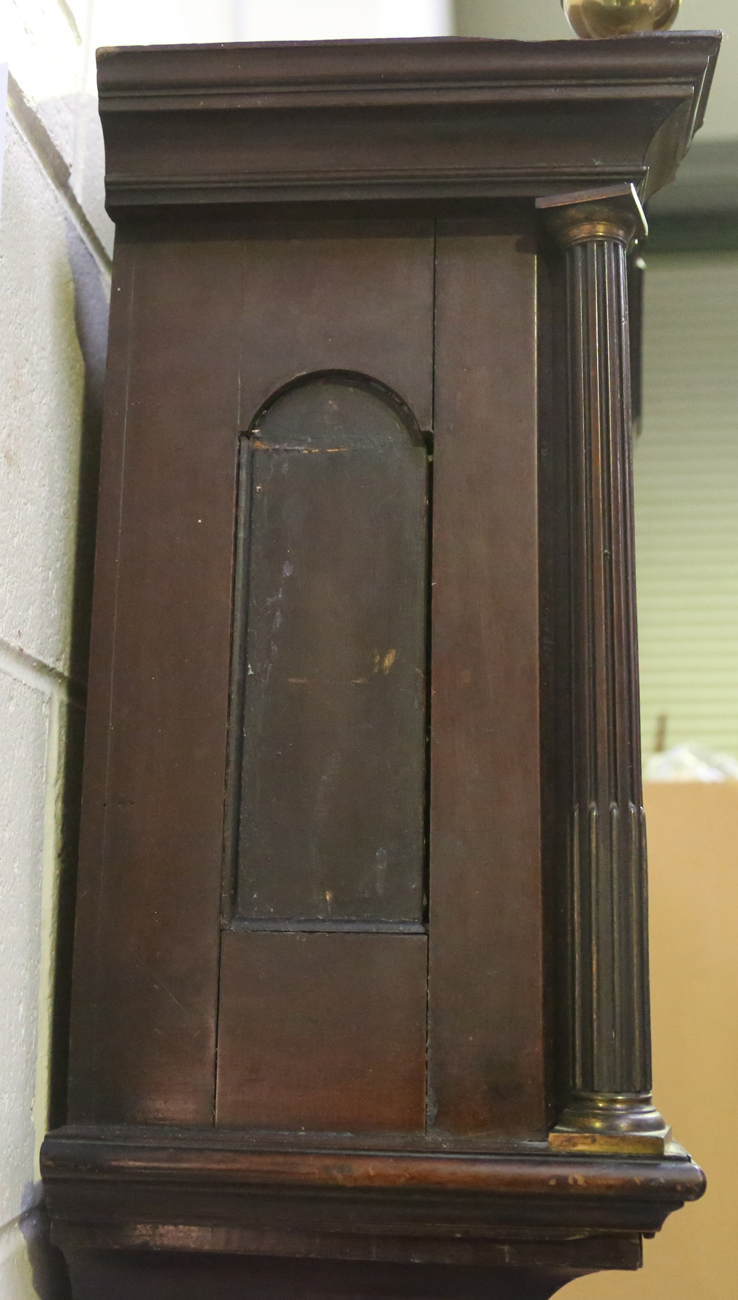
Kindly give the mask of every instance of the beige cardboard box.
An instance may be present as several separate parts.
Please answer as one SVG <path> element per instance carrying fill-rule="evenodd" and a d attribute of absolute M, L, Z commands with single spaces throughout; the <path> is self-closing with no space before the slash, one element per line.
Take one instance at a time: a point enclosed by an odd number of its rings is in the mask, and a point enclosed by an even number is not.
<path fill-rule="evenodd" d="M 646 788 L 649 858 L 655 1101 L 673 1127 L 674 1136 L 706 1170 L 709 1188 L 703 1200 L 671 1216 L 657 1240 L 645 1243 L 645 1268 L 638 1274 L 617 1273 L 581 1279 L 565 1289 L 571 1300 L 736 1300 L 738 1290 L 738 784 L 673 784 L 650 784 Z"/>

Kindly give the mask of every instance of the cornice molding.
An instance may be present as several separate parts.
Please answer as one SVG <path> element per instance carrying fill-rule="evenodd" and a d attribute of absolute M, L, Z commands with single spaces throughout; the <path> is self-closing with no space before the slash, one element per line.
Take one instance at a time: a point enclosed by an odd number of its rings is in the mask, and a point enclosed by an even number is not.
<path fill-rule="evenodd" d="M 466 39 L 125 48 L 99 51 L 100 107 L 106 144 L 108 208 L 115 217 L 136 208 L 290 201 L 536 196 L 594 185 L 633 183 L 644 200 L 671 179 L 701 121 L 720 43 L 719 33 L 649 34 L 603 42 L 522 42 Z M 577 109 L 577 132 L 570 128 Z"/>

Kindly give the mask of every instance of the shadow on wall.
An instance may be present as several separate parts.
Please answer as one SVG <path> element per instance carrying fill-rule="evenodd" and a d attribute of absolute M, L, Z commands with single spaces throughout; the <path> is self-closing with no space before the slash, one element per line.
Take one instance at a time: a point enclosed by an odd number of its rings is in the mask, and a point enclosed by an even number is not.
<path fill-rule="evenodd" d="M 57 1127 L 66 1121 L 66 1086 L 76 874 L 84 731 L 84 699 L 88 667 L 96 520 L 109 304 L 100 267 L 71 221 L 67 229 L 67 250 L 74 291 L 74 319 L 77 338 L 84 365 L 84 381 L 77 503 L 77 522 L 72 603 L 70 665 L 70 698 L 65 721 L 62 818 L 59 830 L 59 884 L 50 1071 L 49 1128 Z"/>
<path fill-rule="evenodd" d="M 61 1251 L 51 1243 L 49 1219 L 45 1208 L 42 1204 L 36 1206 L 21 1217 L 19 1224 L 19 1228 L 24 1238 L 30 1266 L 33 1287 L 40 1300 L 72 1300 L 72 1292 L 65 1261 Z"/>
<path fill-rule="evenodd" d="M 74 325 L 84 365 L 84 381 L 76 507 L 77 515 L 71 621 L 70 674 L 69 696 L 62 722 L 63 767 L 61 823 L 57 830 L 58 892 L 48 1111 L 48 1127 L 52 1129 L 65 1123 L 72 952 L 85 712 L 85 692 L 88 664 L 96 519 L 102 421 L 103 393 L 109 307 L 102 269 L 71 220 L 67 226 L 67 252 L 74 292 Z M 41 1300 L 71 1300 L 71 1288 L 63 1253 L 50 1242 L 48 1217 L 37 1186 L 31 1189 L 18 1225 L 25 1241 L 34 1291 Z"/>

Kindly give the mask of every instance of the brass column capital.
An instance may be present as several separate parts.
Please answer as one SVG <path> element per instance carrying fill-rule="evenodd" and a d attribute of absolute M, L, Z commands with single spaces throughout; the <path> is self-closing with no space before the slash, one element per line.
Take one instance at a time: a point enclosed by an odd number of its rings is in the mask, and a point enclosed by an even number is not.
<path fill-rule="evenodd" d="M 536 200 L 536 208 L 543 213 L 549 230 L 560 246 L 565 249 L 581 243 L 604 239 L 615 241 L 628 247 L 634 240 L 644 238 L 648 232 L 648 223 L 637 193 L 632 183 L 601 188 L 542 197 Z"/>

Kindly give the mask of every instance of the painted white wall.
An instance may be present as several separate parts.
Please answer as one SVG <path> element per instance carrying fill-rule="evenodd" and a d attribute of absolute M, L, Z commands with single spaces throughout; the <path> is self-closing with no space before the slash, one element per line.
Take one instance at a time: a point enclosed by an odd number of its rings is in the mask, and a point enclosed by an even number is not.
<path fill-rule="evenodd" d="M 82 447 L 82 415 L 86 389 L 82 320 L 97 312 L 99 334 L 104 327 L 107 269 L 103 247 L 74 192 L 73 171 L 79 152 L 79 104 L 84 66 L 83 10 L 60 6 L 56 0 L 1 0 L 1 52 L 10 62 L 9 112 L 2 117 L 5 136 L 0 233 L 0 1300 L 24 1300 L 37 1295 L 38 1266 L 29 1262 L 37 1241 L 38 1143 L 46 1124 L 50 1022 L 65 731 L 70 709 L 78 716 L 82 693 L 78 666 L 71 663 L 71 621 Z"/>
<path fill-rule="evenodd" d="M 2 183 L 3 167 L 5 144 L 5 115 L 4 112 L 0 115 L 0 210 L 1 212 L 2 194 Z M 0 103 L 4 104 L 7 97 L 7 80 L 8 68 L 6 63 L 0 65 Z"/>
<path fill-rule="evenodd" d="M 347 4 L 344 0 L 318 0 L 314 3 L 307 3 L 303 0 L 237 0 L 238 38 L 249 41 L 262 41 L 440 36 L 451 34 L 453 19 L 451 0 L 366 0 L 362 3 Z"/>

